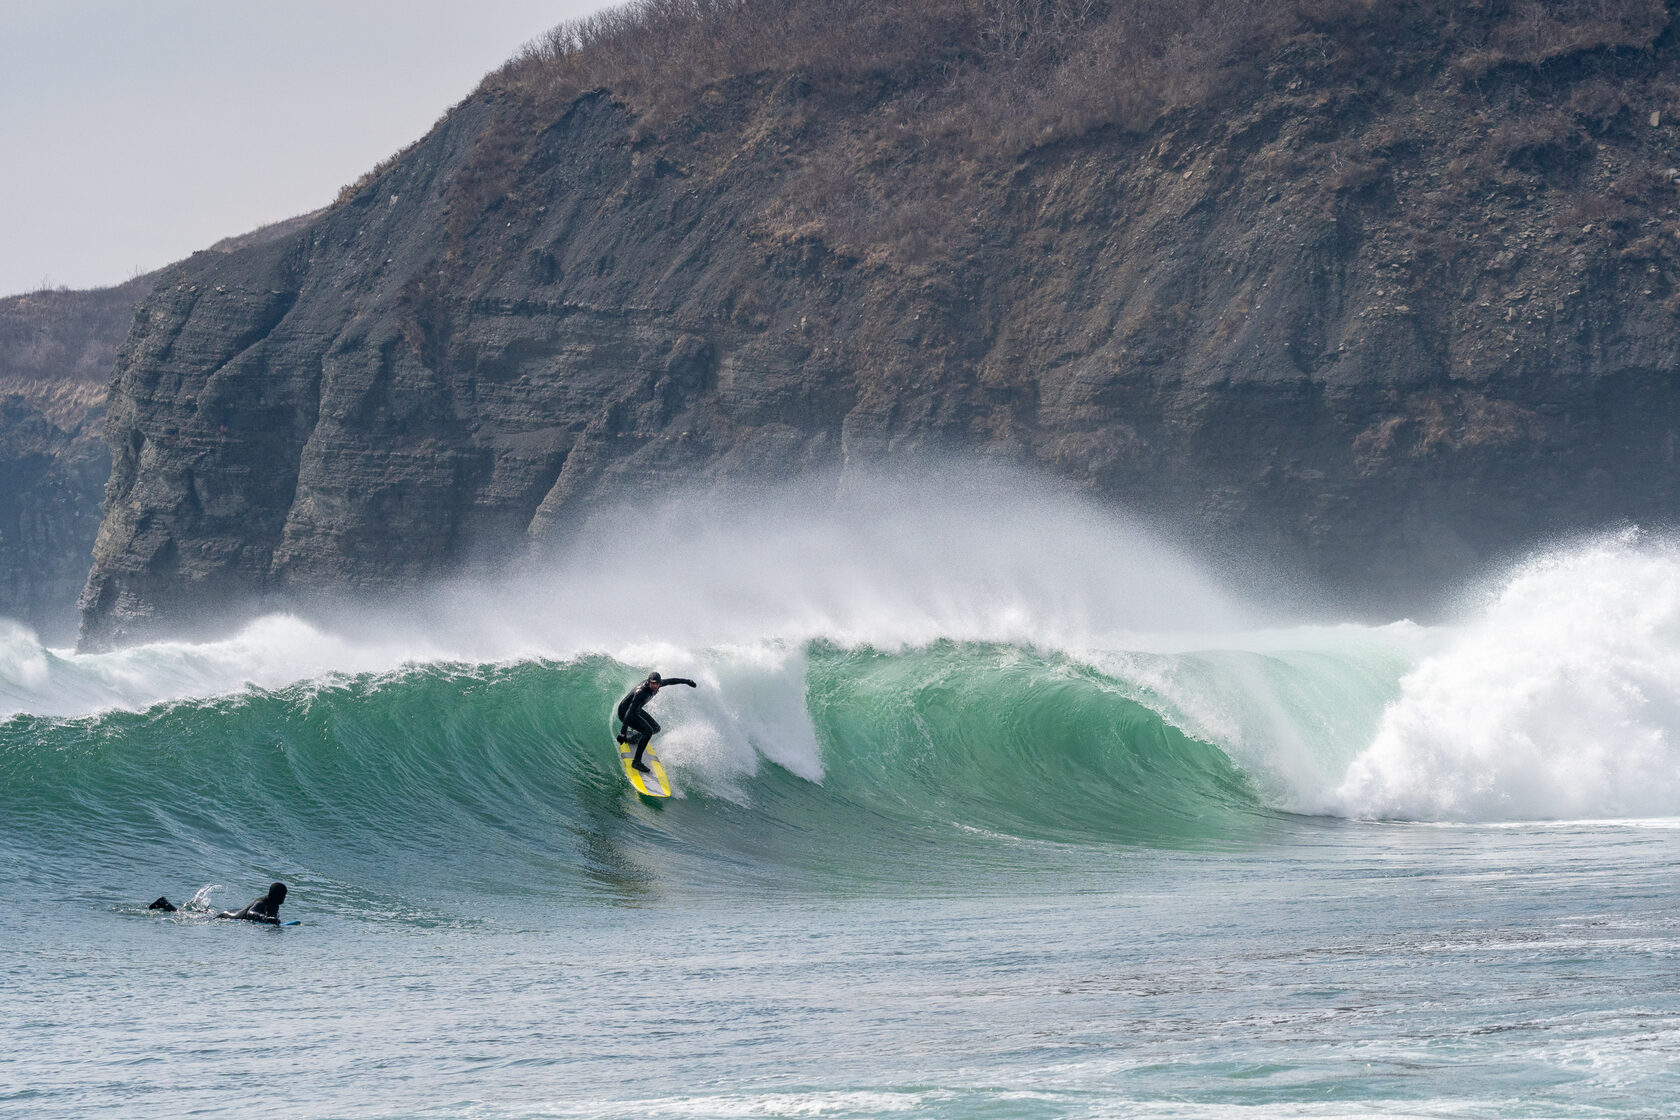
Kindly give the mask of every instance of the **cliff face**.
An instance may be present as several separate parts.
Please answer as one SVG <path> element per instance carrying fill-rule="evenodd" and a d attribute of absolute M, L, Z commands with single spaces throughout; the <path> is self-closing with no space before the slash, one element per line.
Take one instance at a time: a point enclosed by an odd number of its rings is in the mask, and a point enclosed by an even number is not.
<path fill-rule="evenodd" d="M 47 290 L 0 299 L 0 619 L 19 619 L 50 643 L 73 641 L 78 629 L 78 598 L 85 585 L 112 459 L 104 437 L 107 390 L 118 348 L 129 332 L 136 305 L 150 292 L 159 275 L 152 272 L 111 288 L 88 290 Z M 319 213 L 285 220 L 215 244 L 212 252 L 229 252 L 297 232 Z"/>
<path fill-rule="evenodd" d="M 966 94 L 941 61 L 837 79 L 773 66 L 722 78 L 672 110 L 603 89 L 562 97 L 494 81 L 298 235 L 224 255 L 200 254 L 165 276 L 140 309 L 116 367 L 108 431 L 114 467 L 84 603 L 84 638 L 93 644 L 202 620 L 237 599 L 390 586 L 505 559 L 566 530 L 601 497 L 685 478 L 780 477 L 953 448 L 1046 468 L 1222 548 L 1274 557 L 1382 609 L 1406 609 L 1495 555 L 1549 535 L 1626 521 L 1671 522 L 1680 409 L 1679 173 L 1680 56 L 1660 5 L 1517 62 L 1494 50 L 1518 9 L 1395 4 L 1289 23 L 1232 67 L 1200 102 L 1158 105 L 1141 125 L 1096 125 L 1009 147 L 960 141 L 925 120 Z"/>
<path fill-rule="evenodd" d="M 116 350 L 127 331 L 134 306 L 150 286 L 151 277 L 141 277 L 118 287 L 93 291 L 43 291 L 0 300 L 0 617 L 22 620 L 47 641 L 63 642 L 76 636 L 76 598 L 85 580 L 100 516 L 100 508 L 111 460 L 102 433 L 108 379 Z"/>

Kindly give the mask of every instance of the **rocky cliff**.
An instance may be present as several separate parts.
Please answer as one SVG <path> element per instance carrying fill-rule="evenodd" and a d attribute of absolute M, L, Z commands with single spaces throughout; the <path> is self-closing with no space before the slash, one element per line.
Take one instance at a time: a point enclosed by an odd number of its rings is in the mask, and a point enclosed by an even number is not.
<path fill-rule="evenodd" d="M 77 601 L 86 579 L 112 460 L 104 436 L 107 390 L 117 351 L 129 331 L 136 306 L 152 288 L 159 274 L 151 272 L 110 288 L 87 290 L 48 289 L 0 300 L 0 619 L 19 619 L 50 643 L 73 641 L 78 629 Z M 319 215 L 309 213 L 217 242 L 213 252 L 229 252 L 296 232 Z"/>
<path fill-rule="evenodd" d="M 87 292 L 47 290 L 0 300 L 0 618 L 20 619 L 50 642 L 72 641 L 76 633 L 75 603 L 90 561 L 111 461 L 103 435 L 107 383 L 116 351 L 128 329 L 134 306 L 151 286 L 147 276 L 117 287 Z"/>
<path fill-rule="evenodd" d="M 523 56 L 297 235 L 227 254 L 201 254 L 166 275 L 139 310 L 112 383 L 108 503 L 83 601 L 85 640 L 95 644 L 200 621 L 241 599 L 396 586 L 516 555 L 571 528 L 601 497 L 679 479 L 782 477 L 952 448 L 1041 467 L 1224 550 L 1271 557 L 1379 610 L 1412 609 L 1489 558 L 1555 533 L 1674 518 L 1680 397 L 1679 47 L 1662 3 L 1121 4 L 932 0 L 901 6 L 848 4 L 652 5 L 562 33 Z"/>

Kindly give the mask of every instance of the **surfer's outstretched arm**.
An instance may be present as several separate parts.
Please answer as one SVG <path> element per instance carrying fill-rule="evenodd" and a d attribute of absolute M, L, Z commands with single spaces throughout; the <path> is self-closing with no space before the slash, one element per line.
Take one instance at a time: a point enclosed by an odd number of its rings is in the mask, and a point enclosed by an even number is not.
<path fill-rule="evenodd" d="M 664 678 L 657 672 L 651 672 L 643 682 L 631 690 L 617 705 L 616 714 L 622 725 L 619 742 L 635 744 L 635 753 L 629 764 L 634 769 L 645 773 L 650 769 L 642 761 L 643 755 L 652 736 L 660 730 L 659 725 L 643 709 L 664 685 L 683 684 L 697 688 L 696 682 L 683 678 Z"/>
<path fill-rule="evenodd" d="M 646 680 L 634 687 L 619 702 L 615 709 L 617 718 L 627 725 L 631 724 L 642 709 L 657 693 L 660 687 L 671 684 L 681 684 L 698 688 L 695 681 L 683 678 L 663 678 L 656 672 L 649 674 Z"/>

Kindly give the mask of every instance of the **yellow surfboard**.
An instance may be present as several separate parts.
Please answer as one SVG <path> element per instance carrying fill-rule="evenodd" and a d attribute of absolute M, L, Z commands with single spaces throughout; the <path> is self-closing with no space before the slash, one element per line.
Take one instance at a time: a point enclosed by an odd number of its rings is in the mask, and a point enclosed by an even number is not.
<path fill-rule="evenodd" d="M 636 750 L 630 744 L 620 741 L 618 747 L 622 766 L 632 786 L 643 795 L 660 798 L 669 797 L 672 791 L 670 783 L 660 760 L 651 745 L 643 752 L 642 761 L 651 769 L 646 773 L 635 770 L 631 765 Z"/>

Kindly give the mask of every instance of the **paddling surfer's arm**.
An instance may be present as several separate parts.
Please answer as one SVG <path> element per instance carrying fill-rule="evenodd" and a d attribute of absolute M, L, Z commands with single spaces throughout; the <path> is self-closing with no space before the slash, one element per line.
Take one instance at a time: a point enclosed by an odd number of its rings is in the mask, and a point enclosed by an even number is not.
<path fill-rule="evenodd" d="M 248 907 L 238 911 L 223 911 L 216 915 L 216 918 L 245 920 L 278 925 L 279 921 L 277 915 L 267 915 Z"/>

